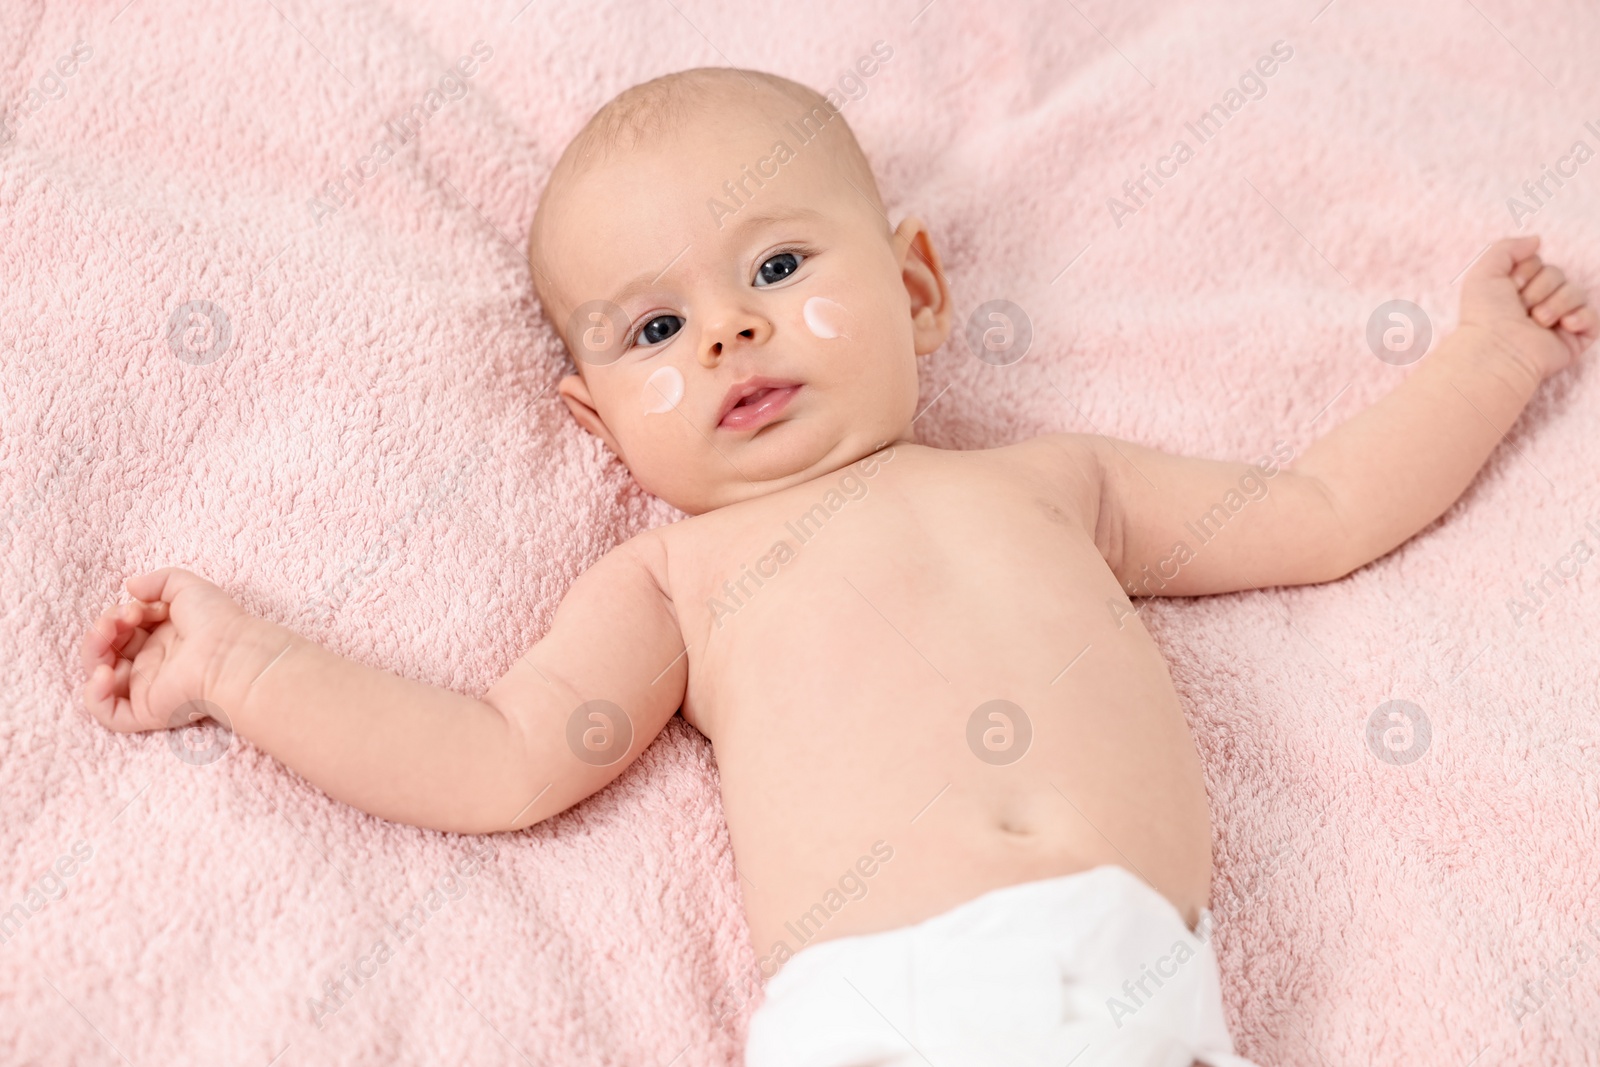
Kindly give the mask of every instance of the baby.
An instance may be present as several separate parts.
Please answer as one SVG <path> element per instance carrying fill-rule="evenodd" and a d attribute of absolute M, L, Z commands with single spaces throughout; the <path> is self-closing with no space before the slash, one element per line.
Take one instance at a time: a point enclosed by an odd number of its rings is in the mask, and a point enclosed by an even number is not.
<path fill-rule="evenodd" d="M 640 485 L 690 516 L 621 543 L 573 583 L 547 632 L 481 697 L 448 692 L 347 660 L 244 610 L 220 588 L 175 567 L 127 579 L 133 601 L 107 611 L 84 637 L 85 707 L 111 730 L 161 730 L 210 714 L 338 799 L 389 820 L 472 835 L 520 829 L 567 810 L 618 777 L 678 711 L 712 742 L 753 945 L 768 984 L 747 1037 L 750 1067 L 904 1064 L 1244 1065 L 1228 1033 L 1209 930 L 1213 840 L 1201 765 L 1163 659 L 1127 597 L 1184 596 L 1336 580 L 1401 544 L 1455 501 L 1543 380 L 1572 364 L 1600 327 L 1583 291 L 1536 256 L 1537 236 L 1494 243 L 1465 275 L 1458 328 L 1391 394 L 1312 445 L 1288 468 L 1286 447 L 1256 464 L 1182 457 L 1099 436 L 1058 432 L 987 451 L 947 451 L 915 443 L 919 360 L 947 343 L 955 309 L 932 235 L 916 216 L 888 221 L 868 162 L 836 107 L 796 82 L 753 71 L 699 68 L 630 88 L 601 109 L 562 154 L 539 204 L 528 247 L 535 288 L 576 365 L 558 389 L 573 416 L 624 462 Z M 1222 513 L 1202 545 L 1190 524 Z"/>

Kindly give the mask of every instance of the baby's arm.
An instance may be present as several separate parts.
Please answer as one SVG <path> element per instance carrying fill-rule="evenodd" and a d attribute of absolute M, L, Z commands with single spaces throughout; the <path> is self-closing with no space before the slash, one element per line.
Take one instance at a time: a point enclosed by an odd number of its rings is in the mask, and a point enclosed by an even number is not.
<path fill-rule="evenodd" d="M 1095 539 L 1120 582 L 1133 595 L 1198 595 L 1248 588 L 1327 581 L 1343 576 L 1393 549 L 1443 513 L 1458 498 L 1544 379 L 1567 365 L 1596 338 L 1600 320 L 1585 293 L 1535 256 L 1538 236 L 1498 241 L 1470 270 L 1463 286 L 1461 324 L 1398 388 L 1308 447 L 1289 470 L 1177 456 L 1102 437 L 1081 437 L 1101 478 Z"/>
<path fill-rule="evenodd" d="M 648 534 L 620 546 L 577 579 L 559 606 L 549 631 L 480 698 L 473 698 L 342 658 L 281 626 L 247 614 L 219 588 L 188 572 L 170 568 L 128 579 L 128 590 L 142 602 L 109 610 L 84 638 L 85 705 L 101 722 L 115 730 L 166 729 L 199 699 L 214 716 L 339 800 L 386 819 L 445 831 L 483 833 L 523 828 L 574 805 L 612 781 L 650 743 L 681 703 L 688 674 L 674 611 L 657 581 L 659 541 Z M 577 710 L 590 700 L 605 700 L 624 710 L 627 722 L 612 722 Z"/>

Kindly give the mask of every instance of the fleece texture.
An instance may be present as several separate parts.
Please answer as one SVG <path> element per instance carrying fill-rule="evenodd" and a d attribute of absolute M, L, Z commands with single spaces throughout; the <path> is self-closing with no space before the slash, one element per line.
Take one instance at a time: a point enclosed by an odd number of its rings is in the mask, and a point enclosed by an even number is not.
<path fill-rule="evenodd" d="M 1580 283 L 1600 283 L 1600 24 L 1589 1 L 1149 0 L 744 4 L 709 0 L 6 2 L 0 10 L 0 635 L 0 1062 L 24 1064 L 734 1064 L 759 995 L 709 745 L 679 718 L 618 782 L 570 812 L 522 833 L 475 839 L 389 824 L 339 804 L 237 738 L 105 732 L 81 708 L 78 641 L 130 573 L 181 564 L 224 586 L 247 607 L 366 664 L 480 694 L 543 632 L 571 580 L 626 536 L 676 518 L 573 422 L 553 392 L 564 356 L 532 293 L 522 245 L 544 180 L 565 142 L 603 101 L 629 85 L 686 66 L 755 66 L 833 91 L 877 170 L 892 222 L 914 212 L 931 226 L 962 326 L 923 366 L 921 440 L 947 449 L 997 446 L 1045 431 L 1098 432 L 1184 453 L 1248 460 L 1308 443 L 1400 382 L 1414 368 L 1374 357 L 1368 319 L 1390 299 L 1421 306 L 1437 341 L 1453 323 L 1460 275 L 1493 237 L 1531 231 Z M 1600 720 L 1599 378 L 1591 356 L 1546 385 L 1457 505 L 1395 553 L 1331 585 L 1142 604 L 1197 736 L 1216 823 L 1214 909 L 1228 1015 L 1240 1051 L 1263 1064 L 1579 1064 L 1600 1056 Z M 994 299 L 1022 309 L 1032 341 L 1015 363 L 975 358 L 964 323 Z"/>

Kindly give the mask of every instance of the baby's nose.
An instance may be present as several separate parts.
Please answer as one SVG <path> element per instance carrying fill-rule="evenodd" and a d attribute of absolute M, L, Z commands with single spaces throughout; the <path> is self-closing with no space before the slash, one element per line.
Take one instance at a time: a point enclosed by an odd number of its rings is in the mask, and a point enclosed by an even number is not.
<path fill-rule="evenodd" d="M 731 328 L 723 329 L 714 328 L 707 331 L 707 343 L 702 347 L 699 362 L 707 368 L 715 366 L 723 355 L 725 344 L 722 338 L 729 337 Z M 747 326 L 731 336 L 748 341 L 753 341 L 757 334 L 757 326 Z"/>

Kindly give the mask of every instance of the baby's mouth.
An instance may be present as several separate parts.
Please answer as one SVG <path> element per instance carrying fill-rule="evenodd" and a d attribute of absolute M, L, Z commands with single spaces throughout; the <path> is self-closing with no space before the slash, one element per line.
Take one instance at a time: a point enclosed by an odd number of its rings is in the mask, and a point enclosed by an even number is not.
<path fill-rule="evenodd" d="M 768 422 L 784 410 L 802 385 L 797 382 L 760 377 L 756 377 L 734 385 L 725 397 L 718 421 L 719 428 L 742 431 L 756 428 Z"/>

